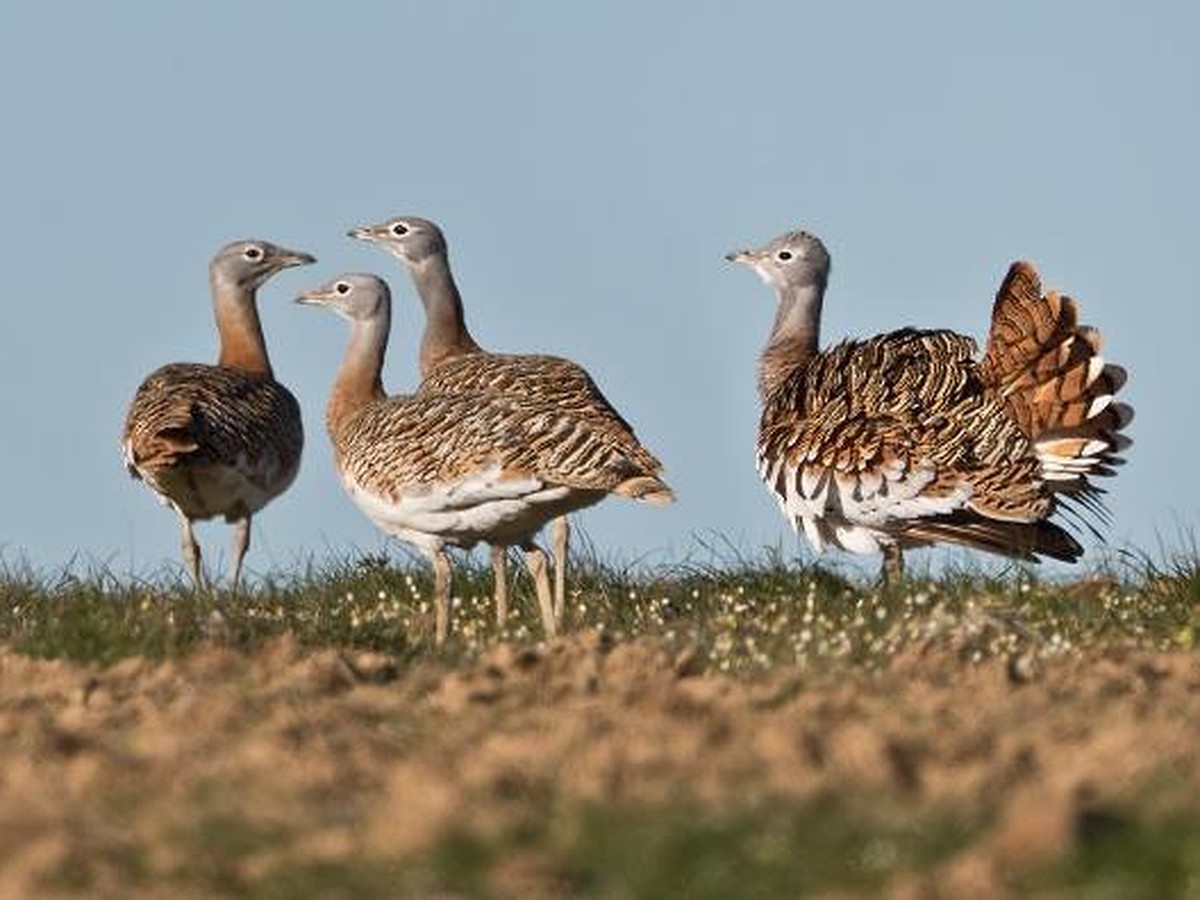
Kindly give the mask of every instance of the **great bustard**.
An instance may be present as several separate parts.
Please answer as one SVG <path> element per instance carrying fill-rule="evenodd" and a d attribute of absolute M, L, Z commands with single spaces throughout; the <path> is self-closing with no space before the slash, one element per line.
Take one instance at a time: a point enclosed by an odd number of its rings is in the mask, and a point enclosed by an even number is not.
<path fill-rule="evenodd" d="M 1078 324 L 1076 302 L 1053 292 L 1043 295 L 1037 273 L 1028 262 L 1013 263 L 996 296 L 986 351 L 979 361 L 973 339 L 949 331 L 904 329 L 861 341 L 845 341 L 824 352 L 819 350 L 820 311 L 830 268 L 830 256 L 817 236 L 791 231 L 757 250 L 731 253 L 727 259 L 750 266 L 778 295 L 775 322 L 757 369 L 763 409 L 757 447 L 758 471 L 788 517 L 818 551 L 829 544 L 857 553 L 883 552 L 885 581 L 902 573 L 902 549 L 945 541 L 1019 558 L 1075 561 L 1084 551 L 1067 531 L 1048 520 L 1066 499 L 1080 512 L 1107 517 L 1090 476 L 1111 475 L 1129 441 L 1120 431 L 1132 420 L 1132 408 L 1113 399 L 1125 380 L 1125 371 L 1102 360 L 1099 332 Z"/>
<path fill-rule="evenodd" d="M 210 262 L 210 284 L 220 347 L 217 365 L 186 363 L 167 364 L 149 375 L 138 388 L 127 415 L 122 436 L 123 457 L 130 474 L 145 481 L 181 518 L 183 555 L 197 587 L 205 584 L 200 548 L 193 533 L 193 521 L 221 516 L 235 525 L 230 566 L 230 585 L 236 588 L 249 542 L 252 515 L 292 484 L 301 458 L 303 435 L 299 406 L 290 392 L 273 377 L 256 306 L 256 291 L 268 278 L 285 268 L 313 263 L 314 257 L 258 240 L 245 240 L 227 244 Z"/>
<path fill-rule="evenodd" d="M 500 354 L 483 351 L 470 334 L 465 322 L 462 299 L 450 269 L 446 239 L 438 225 L 426 219 L 401 215 L 375 225 L 357 227 L 348 232 L 351 237 L 379 245 L 400 259 L 414 280 L 426 313 L 426 325 L 420 349 L 421 390 L 442 393 L 482 391 L 528 403 L 534 408 L 567 410 L 602 430 L 648 474 L 661 475 L 663 465 L 639 442 L 631 426 L 618 414 L 583 368 L 564 358 L 546 355 Z M 555 561 L 555 613 L 561 619 L 565 605 L 565 573 L 570 529 L 566 515 L 555 518 L 552 537 Z M 504 608 L 506 589 L 503 547 L 493 547 L 492 560 L 498 609 Z M 657 503 L 672 502 L 673 496 L 662 484 L 644 499 Z"/>
<path fill-rule="evenodd" d="M 496 547 L 520 546 L 536 587 L 543 625 L 548 637 L 555 634 L 557 625 L 545 557 L 533 538 L 550 519 L 593 504 L 610 493 L 647 500 L 671 496 L 667 487 L 628 453 L 625 443 L 590 419 L 567 410 L 512 400 L 502 394 L 465 390 L 442 394 L 425 388 L 413 395 L 388 397 L 380 380 L 390 325 L 390 292 L 384 280 L 369 274 L 347 274 L 299 295 L 298 302 L 331 308 L 351 323 L 350 341 L 327 406 L 326 422 L 342 484 L 349 496 L 380 529 L 415 546 L 431 560 L 435 575 L 436 641 L 441 644 L 447 634 L 451 571 L 446 546 L 469 548 L 481 541 Z"/>

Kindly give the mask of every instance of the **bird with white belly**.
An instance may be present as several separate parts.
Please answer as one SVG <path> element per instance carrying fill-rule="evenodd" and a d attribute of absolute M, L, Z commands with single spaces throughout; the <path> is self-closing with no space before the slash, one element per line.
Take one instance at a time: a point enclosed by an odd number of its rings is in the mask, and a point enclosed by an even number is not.
<path fill-rule="evenodd" d="M 390 290 L 383 280 L 371 274 L 347 274 L 299 295 L 298 302 L 329 308 L 350 322 L 350 340 L 326 408 L 326 423 L 342 485 L 353 501 L 381 530 L 413 545 L 428 557 L 435 571 L 435 637 L 439 644 L 447 637 L 451 576 L 447 547 L 469 548 L 480 541 L 500 547 L 517 546 L 534 581 L 544 630 L 551 637 L 557 629 L 545 555 L 534 539 L 547 521 L 593 504 L 612 492 L 641 500 L 670 494 L 669 489 L 628 454 L 623 444 L 585 418 L 559 409 L 515 402 L 485 391 L 442 393 L 423 390 L 412 395 L 388 396 L 381 381 L 392 312 Z"/>

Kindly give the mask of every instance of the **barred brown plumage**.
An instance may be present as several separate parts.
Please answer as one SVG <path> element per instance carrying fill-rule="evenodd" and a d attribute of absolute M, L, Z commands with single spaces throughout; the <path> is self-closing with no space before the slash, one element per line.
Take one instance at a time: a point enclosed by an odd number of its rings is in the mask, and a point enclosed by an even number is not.
<path fill-rule="evenodd" d="M 236 588 L 248 543 L 252 515 L 289 487 L 298 470 L 303 443 L 300 407 L 291 393 L 273 377 L 255 304 L 255 291 L 267 278 L 284 268 L 314 262 L 313 257 L 252 239 L 228 244 L 213 258 L 209 271 L 221 350 L 218 364 L 176 363 L 160 367 L 141 383 L 127 413 L 122 438 L 123 454 L 129 473 L 145 481 L 181 518 L 183 555 L 197 586 L 205 584 L 201 556 L 192 528 L 193 521 L 222 516 L 235 527 L 230 567 L 230 584 Z"/>
<path fill-rule="evenodd" d="M 609 403 L 586 371 L 576 364 L 561 357 L 535 354 L 505 354 L 474 352 L 453 357 L 440 362 L 422 381 L 421 390 L 437 393 L 450 393 L 458 391 L 483 392 L 527 404 L 532 408 L 553 409 L 589 420 L 600 427 L 644 468 L 656 475 L 662 472 L 662 463 L 640 443 L 631 427 Z"/>
<path fill-rule="evenodd" d="M 628 422 L 618 414 L 582 366 L 561 357 L 533 354 L 500 354 L 484 351 L 471 335 L 465 323 L 461 297 L 450 268 L 447 243 L 441 229 L 432 221 L 414 216 L 399 216 L 375 225 L 356 227 L 349 232 L 351 237 L 378 244 L 399 258 L 411 275 L 426 311 L 426 326 L 421 345 L 422 392 L 483 392 L 527 405 L 531 409 L 558 410 L 589 422 L 593 429 L 600 429 L 651 477 L 639 498 L 654 503 L 673 502 L 673 494 L 661 481 L 662 463 L 641 444 Z M 569 528 L 566 517 L 556 518 L 553 530 L 555 565 L 555 612 L 561 618 L 565 607 L 565 574 Z M 506 603 L 506 588 L 503 549 L 492 549 L 498 614 L 502 618 Z"/>
<path fill-rule="evenodd" d="M 334 445 L 342 474 L 382 499 L 399 502 L 414 486 L 447 484 L 488 466 L 498 465 L 502 471 L 528 475 L 575 490 L 636 495 L 643 489 L 662 490 L 662 486 L 604 432 L 568 412 L 539 410 L 505 398 L 465 392 L 442 394 L 424 390 L 412 395 L 393 397 L 366 405 L 348 415 L 335 417 Z"/>
<path fill-rule="evenodd" d="M 480 389 L 440 393 L 425 386 L 414 395 L 386 397 L 381 376 L 390 323 L 390 291 L 383 280 L 368 274 L 346 274 L 316 289 L 301 293 L 300 302 L 330 307 L 351 322 L 351 340 L 327 407 L 326 420 L 342 483 L 350 496 L 379 528 L 412 544 L 428 556 L 435 570 L 436 639 L 443 642 L 448 629 L 450 566 L 444 548 L 486 542 L 496 547 L 519 546 L 535 582 L 543 625 L 548 635 L 556 633 L 557 623 L 544 555 L 533 539 L 548 520 L 593 504 L 612 492 L 652 502 L 670 494 L 669 489 L 630 452 L 625 441 L 590 418 L 515 396 Z"/>
<path fill-rule="evenodd" d="M 730 254 L 729 259 L 749 265 L 776 291 L 779 304 L 771 337 L 759 360 L 759 384 L 763 405 L 758 444 L 758 469 L 789 519 L 818 550 L 829 544 L 856 552 L 884 552 L 886 579 L 902 571 L 902 548 L 946 541 L 1030 560 L 1043 556 L 1074 562 L 1083 552 L 1075 538 L 1048 518 L 1061 511 L 1060 500 L 1076 501 L 1080 512 L 1105 517 L 1092 476 L 1112 474 L 1130 440 L 1120 432 L 1132 420 L 1132 409 L 1112 398 L 1125 381 L 1124 371 L 1101 360 L 1098 332 L 1077 325 L 1075 302 L 1051 292 L 1043 297 L 1035 271 L 1028 263 L 1015 262 L 997 294 L 987 349 L 980 361 L 974 340 L 948 331 L 905 329 L 864 340 L 846 341 L 822 353 L 818 346 L 820 311 L 829 271 L 829 254 L 817 237 L 804 232 L 790 232 L 757 250 Z"/>
<path fill-rule="evenodd" d="M 298 465 L 303 439 L 298 402 L 285 387 L 267 375 L 216 366 L 181 363 L 165 365 L 147 377 L 138 391 L 129 410 L 126 428 L 131 473 L 144 478 L 160 493 L 168 495 L 179 509 L 194 520 L 223 516 L 230 522 L 240 517 L 240 506 L 231 505 L 223 498 L 203 491 L 198 482 L 202 470 L 213 467 L 238 468 L 250 487 L 268 496 Z"/>

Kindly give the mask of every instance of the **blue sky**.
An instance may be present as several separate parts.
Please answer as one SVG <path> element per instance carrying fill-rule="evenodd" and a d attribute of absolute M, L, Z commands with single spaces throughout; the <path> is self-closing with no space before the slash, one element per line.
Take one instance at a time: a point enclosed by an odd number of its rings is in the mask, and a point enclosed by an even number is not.
<path fill-rule="evenodd" d="M 0 67 L 4 124 L 0 236 L 8 291 L 0 354 L 6 427 L 0 446 L 0 542 L 5 554 L 51 568 L 78 557 L 141 573 L 179 562 L 175 518 L 123 472 L 116 443 L 125 408 L 142 376 L 164 362 L 216 358 L 205 266 L 220 244 L 252 235 L 316 254 L 318 265 L 281 274 L 259 296 L 275 371 L 302 401 L 309 438 L 301 474 L 290 491 L 256 518 L 250 572 L 383 546 L 383 539 L 339 491 L 322 425 L 322 408 L 346 339 L 342 322 L 290 303 L 296 292 L 343 270 L 374 270 L 390 280 L 397 302 L 386 383 L 393 392 L 413 389 L 420 313 L 408 280 L 393 258 L 344 238 L 346 227 L 404 212 L 436 219 L 446 230 L 474 336 L 491 350 L 556 352 L 584 364 L 667 467 L 680 502 L 664 511 L 613 499 L 576 517 L 601 550 L 626 558 L 677 558 L 695 549 L 694 535 L 722 534 L 739 547 L 800 546 L 754 474 L 755 360 L 771 321 L 772 297 L 750 273 L 724 263 L 723 253 L 801 226 L 820 233 L 834 255 L 823 340 L 921 324 L 985 336 L 992 295 L 1010 260 L 1028 257 L 1107 337 L 1107 356 L 1131 370 L 1127 398 L 1138 409 L 1129 464 L 1111 485 L 1112 543 L 1154 550 L 1193 525 L 1200 495 L 1192 460 L 1200 432 L 1193 410 L 1200 141 L 1200 13 L 1194 5 L 1063 2 L 1054 4 L 560 3 L 556 2 L 299 4 L 11 3 L 0 6 Z M 225 552 L 227 528 L 200 529 L 211 563 Z"/>

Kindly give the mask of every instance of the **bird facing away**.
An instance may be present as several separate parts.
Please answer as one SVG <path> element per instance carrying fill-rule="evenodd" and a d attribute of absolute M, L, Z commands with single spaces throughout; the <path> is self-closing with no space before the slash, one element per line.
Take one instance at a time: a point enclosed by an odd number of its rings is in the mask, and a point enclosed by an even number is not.
<path fill-rule="evenodd" d="M 347 274 L 299 295 L 298 302 L 328 307 L 350 322 L 350 340 L 326 409 L 326 423 L 342 485 L 353 501 L 380 529 L 413 545 L 430 559 L 435 573 L 436 641 L 442 643 L 449 627 L 450 565 L 446 547 L 469 548 L 481 541 L 497 547 L 519 546 L 536 587 L 543 625 L 548 636 L 554 636 L 557 626 L 545 556 L 533 538 L 548 520 L 593 504 L 611 492 L 638 498 L 668 489 L 630 456 L 623 442 L 591 420 L 568 411 L 513 401 L 502 394 L 465 390 L 443 394 L 425 389 L 408 396 L 386 396 L 381 377 L 390 324 L 390 292 L 384 280 L 370 274 Z"/>
<path fill-rule="evenodd" d="M 1043 295 L 1036 270 L 1026 262 L 1013 263 L 996 296 L 987 346 L 980 360 L 973 339 L 945 330 L 904 329 L 863 340 L 847 340 L 823 352 L 819 348 L 820 312 L 830 270 L 830 256 L 819 238 L 800 231 L 784 234 L 757 250 L 732 252 L 727 259 L 750 266 L 778 295 L 775 322 L 757 368 L 762 409 L 757 448 L 758 471 L 788 517 L 818 551 L 829 544 L 856 553 L 883 552 L 885 582 L 903 573 L 902 549 L 945 541 L 1016 558 L 1076 561 L 1084 550 L 1069 532 L 1048 519 L 1058 512 L 1074 513 L 1077 522 L 1094 530 L 1084 513 L 1108 521 L 1092 476 L 1111 475 L 1130 440 L 1120 432 L 1133 418 L 1132 408 L 1113 399 L 1125 380 L 1124 369 L 1103 362 L 1099 332 L 1078 324 L 1076 302 L 1054 292 Z"/>
<path fill-rule="evenodd" d="M 249 540 L 252 515 L 290 486 L 298 470 L 303 442 L 300 408 L 291 393 L 273 377 L 256 306 L 256 291 L 269 277 L 286 268 L 313 263 L 314 257 L 258 240 L 242 240 L 223 246 L 210 263 L 210 285 L 221 351 L 216 365 L 177 363 L 161 367 L 146 378 L 136 392 L 125 421 L 122 442 L 124 461 L 131 475 L 141 479 L 181 517 L 183 557 L 198 588 L 205 585 L 200 549 L 193 532 L 193 521 L 222 516 L 235 526 L 230 567 L 230 587 L 236 589 Z"/>
<path fill-rule="evenodd" d="M 378 245 L 399 258 L 413 279 L 425 310 L 426 324 L 420 349 L 421 390 L 439 393 L 484 392 L 525 404 L 531 409 L 566 411 L 602 430 L 645 472 L 644 490 L 635 497 L 655 505 L 673 502 L 674 495 L 659 478 L 663 465 L 639 442 L 631 426 L 618 414 L 583 368 L 564 358 L 549 355 L 499 354 L 484 351 L 474 340 L 466 325 L 461 297 L 451 271 L 446 240 L 440 228 L 431 221 L 413 216 L 398 216 L 378 224 L 353 228 L 348 236 Z M 555 613 L 560 620 L 565 610 L 565 573 L 570 528 L 565 515 L 555 518 L 552 535 L 555 563 Z M 506 605 L 504 549 L 493 547 L 492 558 L 498 614 L 502 619 Z"/>

